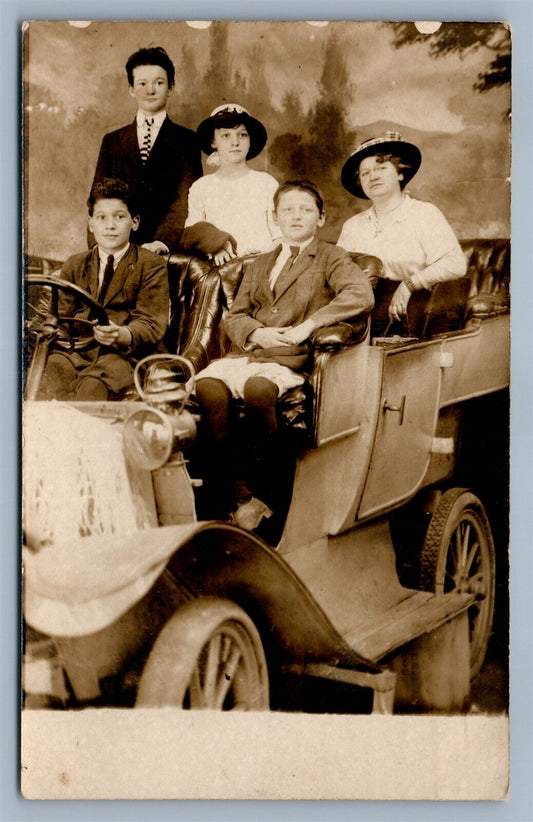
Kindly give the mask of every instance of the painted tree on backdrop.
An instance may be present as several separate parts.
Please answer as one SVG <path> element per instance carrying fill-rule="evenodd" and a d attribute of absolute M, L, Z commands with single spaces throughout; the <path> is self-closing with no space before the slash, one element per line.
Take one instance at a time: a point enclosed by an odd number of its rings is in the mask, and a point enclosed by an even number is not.
<path fill-rule="evenodd" d="M 340 166 L 356 141 L 356 134 L 348 128 L 347 111 L 354 98 L 355 86 L 350 79 L 343 48 L 335 32 L 329 36 L 323 51 L 323 66 L 314 102 L 306 113 L 298 93 L 290 88 L 283 97 L 279 133 L 271 142 L 269 152 L 272 163 L 283 177 L 298 176 L 307 176 L 318 181 L 323 191 L 327 205 L 328 221 L 322 236 L 328 239 L 335 239 L 338 232 L 338 225 L 345 217 L 347 208 L 353 210 L 353 205 L 339 185 Z"/>
<path fill-rule="evenodd" d="M 239 67 L 235 67 L 229 43 L 230 24 L 219 21 L 212 24 L 209 31 L 209 56 L 207 68 L 202 76 L 192 49 L 186 43 L 182 48 L 180 64 L 177 73 L 182 91 L 174 101 L 178 106 L 177 119 L 188 124 L 199 120 L 218 103 L 235 100 L 245 106 L 267 126 L 269 137 L 267 155 L 262 155 L 250 164 L 262 170 L 268 162 L 268 170 L 280 180 L 304 176 L 315 179 L 323 189 L 328 207 L 328 223 L 323 236 L 336 240 L 341 224 L 349 212 L 353 213 L 353 201 L 339 185 L 340 166 L 355 143 L 356 135 L 349 131 L 346 113 L 353 100 L 355 87 L 350 78 L 342 45 L 336 33 L 330 34 L 322 51 L 322 68 L 313 102 L 306 108 L 298 91 L 291 87 L 284 93 L 280 107 L 273 104 L 271 87 L 264 68 L 267 64 L 262 46 L 257 42 L 240 51 Z M 190 88 L 195 90 L 194 96 L 189 93 Z"/>
<path fill-rule="evenodd" d="M 435 32 L 425 33 L 418 30 L 411 22 L 388 22 L 383 24 L 394 31 L 392 45 L 398 49 L 410 44 L 425 42 L 428 46 L 430 56 L 437 58 L 452 54 L 463 56 L 469 53 L 483 48 L 493 55 L 484 70 L 478 74 L 477 80 L 473 85 L 474 89 L 482 93 L 511 83 L 511 39 L 509 27 L 502 23 L 465 23 L 457 24 L 443 22 Z M 505 116 L 510 112 L 506 111 Z"/>

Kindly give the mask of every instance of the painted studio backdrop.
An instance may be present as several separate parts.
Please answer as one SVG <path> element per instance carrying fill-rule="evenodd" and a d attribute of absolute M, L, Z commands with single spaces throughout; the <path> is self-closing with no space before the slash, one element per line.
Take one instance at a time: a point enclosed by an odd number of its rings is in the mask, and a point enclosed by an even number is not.
<path fill-rule="evenodd" d="M 135 113 L 124 68 L 128 56 L 141 46 L 162 45 L 176 65 L 176 85 L 168 111 L 174 120 L 193 129 L 218 105 L 225 101 L 241 103 L 267 126 L 269 137 L 265 150 L 250 165 L 273 174 L 279 181 L 304 174 L 317 182 L 325 192 L 327 219 L 322 238 L 336 242 L 343 221 L 367 205 L 349 195 L 340 184 L 340 170 L 348 154 L 363 140 L 393 128 L 422 149 L 423 165 L 408 189 L 415 197 L 434 202 L 444 213 L 460 238 L 510 236 L 510 35 L 503 24 L 444 24 L 434 32 L 420 31 L 412 23 L 340 22 L 313 24 L 305 22 L 100 22 L 36 21 L 24 30 L 25 252 L 61 260 L 86 246 L 86 202 L 103 134 L 132 121 Z"/>

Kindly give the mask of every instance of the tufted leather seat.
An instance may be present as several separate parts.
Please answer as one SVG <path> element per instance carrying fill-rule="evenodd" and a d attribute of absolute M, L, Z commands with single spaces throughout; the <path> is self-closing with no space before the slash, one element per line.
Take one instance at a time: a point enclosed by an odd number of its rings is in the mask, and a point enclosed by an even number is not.
<path fill-rule="evenodd" d="M 510 304 L 510 260 L 511 252 L 509 239 L 479 239 L 477 240 L 464 240 L 460 242 L 466 257 L 468 266 L 466 276 L 470 281 L 470 287 L 467 306 L 467 316 L 484 317 L 499 313 L 508 309 Z"/>
<path fill-rule="evenodd" d="M 179 321 L 170 322 L 178 332 L 171 349 L 177 351 L 194 365 L 196 372 L 203 368 L 213 359 L 224 355 L 229 349 L 229 340 L 225 337 L 220 321 L 232 304 L 246 268 L 253 259 L 254 255 L 232 260 L 219 267 L 208 270 L 209 264 L 204 260 L 202 272 L 191 264 L 191 259 L 181 255 L 172 255 L 169 259 L 169 275 L 183 288 L 179 297 L 182 312 Z M 310 382 L 287 392 L 280 401 L 278 408 L 280 419 L 302 445 L 309 444 L 314 413 L 311 382 L 318 382 L 312 378 Z M 368 327 L 367 319 L 358 317 L 351 321 L 320 329 L 313 336 L 313 349 L 321 353 L 320 367 L 324 366 L 325 358 L 343 346 L 354 344 L 364 338 Z M 365 272 L 371 281 L 377 280 L 381 271 L 381 262 L 378 258 L 367 255 L 351 254 L 352 258 Z"/>
<path fill-rule="evenodd" d="M 400 324 L 390 325 L 388 314 L 389 303 L 398 285 L 396 281 L 382 279 L 375 286 L 375 307 L 372 313 L 372 337 L 379 337 L 386 332 L 426 339 L 440 333 L 447 333 L 462 329 L 471 318 L 483 318 L 509 310 L 510 256 L 510 241 L 506 239 L 460 240 L 467 262 L 467 269 L 465 277 L 437 284 L 430 290 L 421 290 L 414 293 L 409 302 L 407 318 Z"/>
<path fill-rule="evenodd" d="M 220 326 L 220 321 L 232 304 L 246 268 L 253 259 L 253 255 L 232 260 L 217 268 L 210 267 L 208 262 L 180 255 L 171 255 L 168 262 L 170 281 L 180 285 L 179 296 L 173 295 L 174 307 L 180 309 L 180 317 L 171 321 L 170 350 L 175 350 L 190 360 L 198 371 L 207 365 L 210 360 L 224 355 L 229 349 L 229 344 Z M 352 324 L 343 323 L 317 332 L 313 341 L 315 346 L 332 349 L 338 346 L 357 342 L 366 332 L 366 322 L 356 318 Z M 351 254 L 353 258 L 372 281 L 377 280 L 381 271 L 381 263 L 378 258 L 367 255 Z"/>
<path fill-rule="evenodd" d="M 223 336 L 220 320 L 232 303 L 246 267 L 254 257 L 250 256 L 233 260 L 216 269 L 208 260 L 184 254 L 172 254 L 168 260 L 168 267 L 171 299 L 169 328 L 165 340 L 169 351 L 178 352 L 190 360 L 198 372 L 211 360 L 227 352 L 228 342 Z M 423 337 L 442 329 L 432 321 L 445 315 L 450 328 L 448 312 L 452 306 L 454 323 L 463 323 L 471 317 L 483 318 L 508 309 L 510 274 L 510 241 L 506 239 L 461 240 L 468 265 L 466 279 L 440 285 L 421 299 L 417 329 Z M 313 342 L 316 350 L 331 353 L 343 346 L 355 343 L 363 338 L 367 330 L 367 322 L 357 317 L 355 323 L 344 323 L 321 329 L 315 335 Z M 295 389 L 285 400 L 284 418 L 292 420 L 291 427 L 307 428 L 307 414 L 303 410 L 302 402 L 311 391 L 306 385 L 304 389 Z M 374 286 L 379 282 L 379 289 L 386 282 L 379 279 L 382 267 L 380 260 L 369 255 L 350 254 L 367 275 Z M 60 267 L 60 262 L 32 256 L 25 259 L 25 272 L 48 274 Z M 378 299 L 373 318 L 378 319 L 380 308 Z M 322 368 L 325 359 L 320 357 Z"/>

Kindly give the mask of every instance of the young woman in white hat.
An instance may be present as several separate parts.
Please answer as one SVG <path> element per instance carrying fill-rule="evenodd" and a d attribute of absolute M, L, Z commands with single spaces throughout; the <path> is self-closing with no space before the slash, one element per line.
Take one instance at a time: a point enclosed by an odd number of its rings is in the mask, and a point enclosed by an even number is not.
<path fill-rule="evenodd" d="M 359 145 L 344 164 L 341 175 L 342 184 L 354 196 L 372 201 L 371 207 L 349 219 L 344 224 L 337 244 L 346 250 L 376 255 L 383 261 L 383 277 L 400 282 L 389 305 L 389 315 L 397 321 L 406 314 L 408 302 L 413 292 L 420 289 L 428 289 L 438 282 L 459 278 L 466 273 L 466 261 L 455 234 L 442 213 L 435 205 L 411 198 L 403 189 L 417 172 L 421 163 L 421 153 L 414 144 L 402 140 L 399 132 L 387 132 L 385 136 L 367 140 Z"/>
<path fill-rule="evenodd" d="M 200 233 L 195 248 L 206 253 L 219 265 L 232 257 L 270 250 L 278 233 L 272 222 L 273 197 L 279 183 L 270 174 L 250 169 L 247 161 L 259 155 L 267 142 L 266 128 L 240 105 L 230 103 L 218 107 L 198 126 L 197 133 L 201 148 L 208 157 L 207 163 L 217 167 L 215 173 L 206 175 L 194 182 L 189 191 L 188 212 L 185 228 L 196 227 Z M 184 237 L 190 237 L 192 232 L 187 230 Z M 213 227 L 223 234 L 212 232 Z"/>

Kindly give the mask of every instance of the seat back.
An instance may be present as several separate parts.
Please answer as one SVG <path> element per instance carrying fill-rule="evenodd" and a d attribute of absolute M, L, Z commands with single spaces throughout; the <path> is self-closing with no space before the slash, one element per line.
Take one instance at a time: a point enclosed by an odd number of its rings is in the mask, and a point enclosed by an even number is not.
<path fill-rule="evenodd" d="M 210 360 L 224 355 L 229 349 L 229 342 L 225 336 L 220 322 L 225 312 L 231 307 L 245 271 L 256 255 L 251 255 L 231 260 L 217 268 L 207 261 L 182 255 L 171 255 L 168 262 L 172 299 L 175 309 L 179 312 L 171 322 L 172 332 L 168 340 L 169 350 L 178 352 L 189 359 L 198 371 L 207 365 Z M 377 281 L 381 273 L 382 265 L 379 259 L 370 255 L 353 253 L 351 257 L 362 269 L 371 282 Z M 178 287 L 178 294 L 172 294 L 172 289 Z"/>
<path fill-rule="evenodd" d="M 487 317 L 508 310 L 510 303 L 511 251 L 509 238 L 491 239 L 463 240 L 459 241 L 467 259 L 467 270 L 466 275 L 470 282 L 470 290 L 467 306 L 467 317 Z"/>
<path fill-rule="evenodd" d="M 371 324 L 373 338 L 389 333 L 426 339 L 436 334 L 456 331 L 463 327 L 466 321 L 472 317 L 486 317 L 507 310 L 509 305 L 510 261 L 510 241 L 506 239 L 460 240 L 468 264 L 465 277 L 436 284 L 430 291 L 424 289 L 414 292 L 409 301 L 407 317 L 401 324 L 389 323 L 388 308 L 392 297 L 398 286 L 398 281 L 380 279 L 375 286 L 375 306 L 372 312 Z"/>
<path fill-rule="evenodd" d="M 216 269 L 207 259 L 184 254 L 172 254 L 168 260 L 170 292 L 170 321 L 165 341 L 169 351 L 182 353 L 189 357 L 197 369 L 204 367 L 210 360 L 226 352 L 227 342 L 221 333 L 220 322 L 224 312 L 231 306 L 245 269 L 254 256 L 234 259 Z M 416 292 L 410 300 L 409 330 L 403 332 L 427 337 L 440 327 L 435 318 L 444 311 L 452 327 L 472 316 L 484 317 L 507 309 L 510 301 L 510 240 L 505 238 L 493 239 L 460 240 L 467 262 L 466 278 L 470 287 L 465 299 L 466 285 L 460 280 L 450 283 L 439 284 L 431 293 L 426 291 Z M 351 257 L 363 270 L 376 290 L 376 305 L 372 313 L 372 335 L 376 336 L 383 332 L 388 322 L 388 306 L 395 284 L 381 278 L 382 264 L 378 258 L 365 254 L 351 253 Z M 25 258 L 25 270 L 29 273 L 48 273 L 61 267 L 61 262 L 33 256 Z M 455 313 L 450 311 L 454 301 L 458 301 Z"/>

